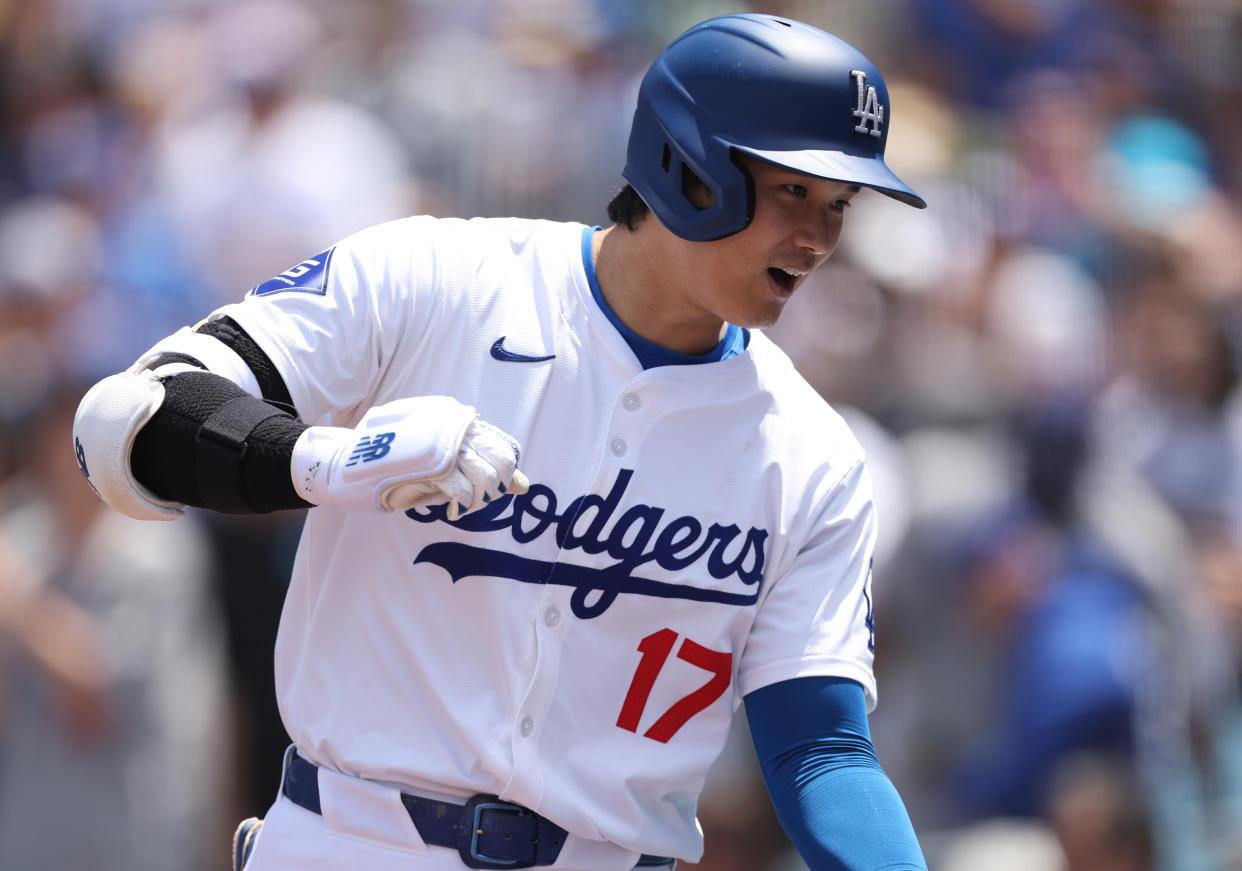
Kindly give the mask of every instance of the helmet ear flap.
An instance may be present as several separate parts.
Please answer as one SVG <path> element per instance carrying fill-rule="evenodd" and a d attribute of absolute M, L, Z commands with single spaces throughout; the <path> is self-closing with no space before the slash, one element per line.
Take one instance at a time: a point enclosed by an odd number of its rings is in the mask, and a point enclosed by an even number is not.
<path fill-rule="evenodd" d="M 742 154 L 735 149 L 721 144 L 716 148 L 708 151 L 705 162 L 713 168 L 703 178 L 688 160 L 680 159 L 682 197 L 689 206 L 696 210 L 702 223 L 699 233 L 693 237 L 678 233 L 695 241 L 711 241 L 729 236 L 748 227 L 754 216 L 755 198 L 754 179 L 742 162 Z M 696 184 L 702 187 L 710 201 L 705 205 L 699 205 L 690 194 Z"/>
<path fill-rule="evenodd" d="M 734 149 L 715 139 L 705 141 L 699 136 L 697 124 L 688 113 L 683 126 L 676 127 L 676 111 L 668 112 L 673 118 L 657 118 L 650 104 L 640 99 L 631 132 L 627 162 L 623 175 L 660 221 L 675 234 L 691 241 L 709 241 L 730 235 L 748 226 L 753 215 L 753 182 L 739 163 Z M 697 202 L 687 194 L 697 183 L 710 193 L 710 202 Z"/>
<path fill-rule="evenodd" d="M 743 180 L 744 185 L 745 221 L 743 225 L 739 230 L 748 226 L 754 218 L 756 198 L 755 184 L 753 176 L 743 163 L 741 152 L 730 148 L 730 160 Z"/>
<path fill-rule="evenodd" d="M 709 185 L 695 174 L 686 163 L 682 162 L 681 167 L 681 184 L 682 196 L 694 207 L 701 212 L 711 208 L 715 203 L 715 193 Z"/>

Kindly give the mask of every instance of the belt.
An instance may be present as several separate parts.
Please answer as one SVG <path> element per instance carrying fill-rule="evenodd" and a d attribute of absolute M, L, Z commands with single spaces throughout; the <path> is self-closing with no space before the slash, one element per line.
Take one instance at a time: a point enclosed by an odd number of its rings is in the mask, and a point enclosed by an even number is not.
<path fill-rule="evenodd" d="M 567 831 L 529 809 L 486 794 L 474 795 L 463 805 L 402 793 L 400 797 L 424 843 L 456 849 L 467 867 L 478 869 L 519 869 L 554 864 L 567 838 Z M 317 766 L 291 751 L 285 770 L 282 789 L 285 796 L 301 807 L 316 814 L 321 814 Z M 672 865 L 674 859 L 643 854 L 635 867 L 654 867 Z"/>

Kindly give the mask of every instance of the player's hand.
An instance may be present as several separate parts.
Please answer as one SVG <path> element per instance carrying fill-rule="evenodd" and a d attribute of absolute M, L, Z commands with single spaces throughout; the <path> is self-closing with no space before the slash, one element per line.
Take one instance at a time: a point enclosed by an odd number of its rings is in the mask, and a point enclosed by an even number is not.
<path fill-rule="evenodd" d="M 455 520 L 505 493 L 524 493 L 530 484 L 518 467 L 520 448 L 516 441 L 501 430 L 479 419 L 474 409 L 444 395 L 404 398 L 370 409 L 354 429 L 314 425 L 302 433 L 294 447 L 291 470 L 295 487 L 301 497 L 316 505 L 331 505 L 343 510 L 404 511 L 411 508 L 447 504 L 447 518 Z"/>
<path fill-rule="evenodd" d="M 404 511 L 410 508 L 446 504 L 448 520 L 455 520 L 463 514 L 476 510 L 505 493 L 519 495 L 527 491 L 530 483 L 517 467 L 520 457 L 520 448 L 517 442 L 505 432 L 477 417 L 471 422 L 464 435 L 454 464 L 445 476 L 437 479 L 404 482 L 391 488 L 384 497 L 389 510 Z"/>

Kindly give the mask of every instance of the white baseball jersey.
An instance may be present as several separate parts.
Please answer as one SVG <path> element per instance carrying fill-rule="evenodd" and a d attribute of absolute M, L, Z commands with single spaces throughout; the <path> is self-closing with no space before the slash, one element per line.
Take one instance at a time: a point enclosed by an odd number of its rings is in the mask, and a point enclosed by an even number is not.
<path fill-rule="evenodd" d="M 740 356 L 707 365 L 643 368 L 593 296 L 584 225 L 510 219 L 443 220 L 416 216 L 364 230 L 219 310 L 235 319 L 271 358 L 306 423 L 351 426 L 372 406 L 411 395 L 452 395 L 518 439 L 531 488 L 449 524 L 443 508 L 390 515 L 311 509 L 301 539 L 276 648 L 277 693 L 285 725 L 303 755 L 336 771 L 440 797 L 492 793 L 534 809 L 576 835 L 641 852 L 698 860 L 703 849 L 694 809 L 708 769 L 722 748 L 742 695 L 773 682 L 814 674 L 858 680 L 874 706 L 869 578 L 875 531 L 870 482 L 861 450 L 841 419 L 796 373 L 786 356 L 758 332 Z"/>

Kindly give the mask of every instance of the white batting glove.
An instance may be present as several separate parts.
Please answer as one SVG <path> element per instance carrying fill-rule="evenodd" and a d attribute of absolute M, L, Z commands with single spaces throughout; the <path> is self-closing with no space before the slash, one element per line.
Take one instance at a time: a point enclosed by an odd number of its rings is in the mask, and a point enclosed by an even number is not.
<path fill-rule="evenodd" d="M 354 429 L 314 425 L 302 433 L 294 447 L 291 470 L 295 488 L 302 498 L 316 505 L 328 504 L 343 510 L 384 511 L 395 512 L 447 503 L 448 520 L 455 520 L 507 492 L 524 494 L 530 483 L 517 467 L 521 450 L 516 441 L 501 430 L 479 419 L 474 409 L 446 396 L 425 396 L 398 400 L 370 409 Z"/>

